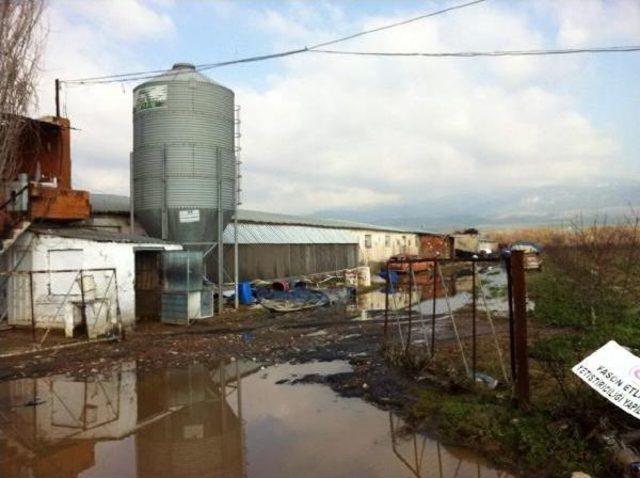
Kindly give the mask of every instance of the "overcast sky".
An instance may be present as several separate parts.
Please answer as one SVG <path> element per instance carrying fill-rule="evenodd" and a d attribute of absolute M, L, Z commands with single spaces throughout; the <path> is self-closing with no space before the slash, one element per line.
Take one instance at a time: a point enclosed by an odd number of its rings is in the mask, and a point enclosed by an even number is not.
<path fill-rule="evenodd" d="M 341 57 L 308 53 L 278 60 L 209 70 L 210 77 L 234 90 L 242 108 L 243 142 L 243 207 L 305 214 L 319 209 L 401 204 L 415 198 L 480 189 L 497 191 L 506 187 L 599 182 L 640 178 L 640 137 L 638 124 L 640 107 L 640 53 L 513 58 L 442 59 Z M 303 46 L 403 19 L 462 2 L 417 1 L 299 2 L 240 1 L 196 2 L 162 0 L 76 1 L 50 0 L 47 16 L 49 30 L 37 112 L 42 115 L 53 113 L 53 78 L 70 79 L 95 75 L 171 67 L 176 62 L 204 63 L 269 53 Z M 394 51 L 443 51 L 554 48 L 640 44 L 640 1 L 636 0 L 491 1 L 333 46 L 345 50 Z M 73 125 L 73 186 L 97 192 L 129 194 L 128 162 L 132 144 L 132 83 L 74 87 L 63 90 L 64 107 Z"/>

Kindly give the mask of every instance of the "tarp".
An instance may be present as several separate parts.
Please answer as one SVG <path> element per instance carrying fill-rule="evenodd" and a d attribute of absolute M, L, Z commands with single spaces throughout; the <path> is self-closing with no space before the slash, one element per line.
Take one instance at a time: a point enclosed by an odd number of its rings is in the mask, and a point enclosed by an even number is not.
<path fill-rule="evenodd" d="M 287 291 L 280 291 L 265 287 L 255 289 L 255 295 L 257 300 L 261 305 L 269 310 L 276 312 L 290 312 L 314 308 L 326 305 L 330 302 L 329 298 L 324 292 L 317 290 L 302 288 L 297 288 Z"/>

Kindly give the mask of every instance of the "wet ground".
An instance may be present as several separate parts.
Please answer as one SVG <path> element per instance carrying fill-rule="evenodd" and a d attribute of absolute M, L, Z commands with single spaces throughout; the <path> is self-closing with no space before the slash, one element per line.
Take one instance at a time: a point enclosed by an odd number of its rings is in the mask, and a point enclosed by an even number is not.
<path fill-rule="evenodd" d="M 305 312 L 274 314 L 251 308 L 186 327 L 143 322 L 122 341 L 30 353 L 0 359 L 0 446 L 11 452 L 0 451 L 0 476 L 259 476 L 502 476 L 473 454 L 443 445 L 421 434 L 411 434 L 396 415 L 407 417 L 413 398 L 411 391 L 414 381 L 424 379 L 388 366 L 380 352 L 384 315 L 376 305 L 385 294 L 375 291 L 360 295 L 358 304 L 338 304 Z M 437 315 L 436 319 L 437 355 L 450 365 L 461 367 L 459 347 L 455 340 L 449 309 L 455 312 L 459 333 L 468 351 L 471 321 L 468 312 L 471 278 L 455 273 L 436 284 Z M 424 346 L 430 334 L 433 283 L 425 282 L 412 290 L 414 346 Z M 395 294 L 406 303 L 390 315 L 389 337 L 392 341 L 407 334 L 408 293 L 400 287 Z M 27 349 L 32 334 L 27 329 L 0 333 L 0 349 L 15 344 Z M 497 286 L 492 292 L 490 280 L 500 283 L 502 273 L 486 270 L 482 278 L 489 296 L 504 303 Z M 478 314 L 478 334 L 488 338 L 492 332 L 483 314 Z M 506 323 L 495 310 L 497 332 L 503 344 L 507 334 Z M 493 355 L 493 339 L 479 343 L 481 360 L 485 349 Z M 241 394 L 233 378 L 235 363 L 240 363 Z M 68 340 L 51 333 L 50 344 L 66 344 Z M 225 369 L 220 379 L 220 362 L 238 359 Z M 264 364 L 265 370 L 251 371 L 259 364 Z M 228 382 L 224 394 L 219 383 Z M 40 427 L 56 429 L 40 432 Z"/>
<path fill-rule="evenodd" d="M 358 398 L 344 398 L 327 386 L 306 382 L 305 377 L 329 377 L 351 372 L 351 365 L 346 361 L 313 362 L 262 367 L 256 363 L 237 361 L 214 367 L 192 364 L 177 368 L 165 368 L 146 374 L 139 371 L 134 362 L 125 362 L 110 368 L 98 376 L 80 380 L 64 373 L 43 378 L 8 381 L 0 384 L 0 469 L 3 477 L 51 476 L 110 477 L 271 477 L 294 476 L 334 477 L 504 477 L 511 476 L 488 465 L 481 457 L 463 449 L 445 446 L 423 434 L 412 434 L 392 412 L 381 410 Z"/>

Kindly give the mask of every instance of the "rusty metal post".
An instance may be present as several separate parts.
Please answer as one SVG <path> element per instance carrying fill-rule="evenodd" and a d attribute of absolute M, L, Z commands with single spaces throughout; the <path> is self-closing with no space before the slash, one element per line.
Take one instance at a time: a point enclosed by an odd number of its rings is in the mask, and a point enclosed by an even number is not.
<path fill-rule="evenodd" d="M 32 326 L 32 339 L 35 343 L 36 339 L 36 325 L 35 312 L 34 297 L 33 276 L 33 272 L 29 270 L 29 277 L 30 299 L 31 322 Z"/>
<path fill-rule="evenodd" d="M 83 278 L 83 272 L 82 268 L 79 272 L 80 276 L 80 282 L 81 304 L 81 318 L 86 330 L 87 338 L 88 340 L 90 336 L 89 327 L 87 319 L 86 312 L 86 306 L 84 289 Z"/>
<path fill-rule="evenodd" d="M 385 308 L 384 323 L 383 332 L 385 344 L 387 342 L 388 326 L 389 299 L 390 278 L 389 261 L 388 260 L 386 266 L 385 301 Z"/>
<path fill-rule="evenodd" d="M 405 349 L 405 353 L 409 351 L 410 343 L 411 345 L 412 327 L 412 300 L 413 278 L 413 264 L 410 260 L 409 265 L 409 293 L 408 298 L 409 302 L 408 315 L 408 322 L 407 341 Z"/>
<path fill-rule="evenodd" d="M 505 263 L 507 278 L 508 311 L 509 323 L 509 335 L 510 359 L 511 379 L 513 383 L 516 377 L 515 348 L 514 325 L 513 302 L 513 290 L 511 268 L 511 257 L 509 252 L 509 255 L 505 257 Z"/>
<path fill-rule="evenodd" d="M 472 261 L 472 378 L 475 384 L 476 377 L 477 363 L 477 343 L 476 316 L 477 302 L 476 279 L 476 260 L 475 255 Z"/>
<path fill-rule="evenodd" d="M 431 327 L 432 325 L 431 336 L 431 357 L 433 358 L 435 355 L 435 339 L 436 317 L 436 297 L 437 293 L 438 261 L 434 259 L 433 264 L 432 274 L 433 286 L 432 309 Z"/>
<path fill-rule="evenodd" d="M 60 117 L 60 100 L 59 96 L 60 90 L 60 80 L 56 78 L 55 81 L 55 105 L 56 117 Z"/>
<path fill-rule="evenodd" d="M 530 401 L 527 337 L 526 287 L 524 269 L 524 251 L 513 251 L 511 258 L 511 270 L 513 286 L 514 314 L 515 361 L 516 365 L 515 396 L 519 407 L 527 409 Z"/>

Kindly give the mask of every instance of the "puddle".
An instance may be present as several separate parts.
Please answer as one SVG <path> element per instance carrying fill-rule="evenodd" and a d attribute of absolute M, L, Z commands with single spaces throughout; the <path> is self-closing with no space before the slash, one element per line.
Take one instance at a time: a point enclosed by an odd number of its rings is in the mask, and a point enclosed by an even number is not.
<path fill-rule="evenodd" d="M 0 476 L 5 477 L 150 477 L 214 477 L 218 478 L 303 476 L 308 477 L 504 477 L 511 476 L 490 467 L 481 459 L 468 451 L 444 446 L 424 436 L 404 433 L 397 418 L 356 398 L 341 398 L 326 386 L 317 384 L 293 385 L 274 383 L 312 373 L 327 374 L 349 371 L 349 363 L 337 361 L 328 363 L 288 364 L 255 371 L 255 364 L 233 363 L 211 370 L 199 364 L 138 377 L 134 362 L 115 367 L 110 376 L 96 380 L 76 380 L 65 375 L 0 383 Z"/>

